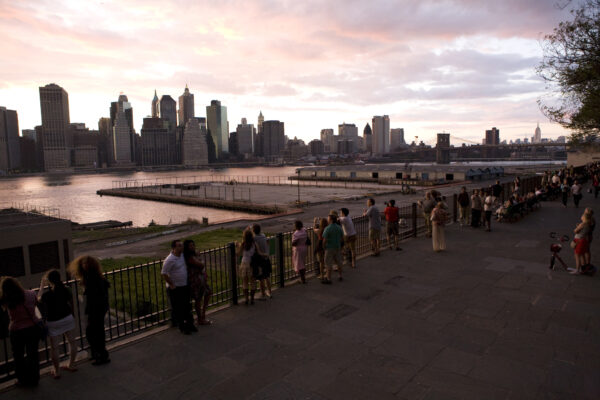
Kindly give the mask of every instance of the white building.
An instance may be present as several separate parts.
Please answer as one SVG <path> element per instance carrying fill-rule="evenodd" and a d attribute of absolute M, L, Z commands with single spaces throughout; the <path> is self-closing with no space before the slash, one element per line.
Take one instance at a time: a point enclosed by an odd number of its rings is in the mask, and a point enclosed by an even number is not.
<path fill-rule="evenodd" d="M 533 139 L 533 143 L 541 143 L 541 130 L 539 126 L 539 121 L 536 128 Z"/>
<path fill-rule="evenodd" d="M 390 122 L 388 114 L 383 116 L 374 116 L 372 120 L 372 154 L 384 154 L 389 153 L 390 147 Z"/>

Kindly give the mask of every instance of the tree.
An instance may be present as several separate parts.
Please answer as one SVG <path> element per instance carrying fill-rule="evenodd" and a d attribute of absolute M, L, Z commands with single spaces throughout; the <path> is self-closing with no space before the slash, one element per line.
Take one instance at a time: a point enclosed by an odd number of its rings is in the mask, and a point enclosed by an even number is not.
<path fill-rule="evenodd" d="M 572 131 L 571 143 L 582 143 L 596 141 L 600 134 L 600 0 L 584 0 L 579 7 L 571 10 L 572 20 L 563 22 L 550 34 L 545 36 L 542 43 L 543 59 L 537 69 L 537 73 L 546 83 L 546 88 L 551 90 L 551 95 L 545 100 L 539 99 L 538 103 L 543 113 L 551 120 Z"/>

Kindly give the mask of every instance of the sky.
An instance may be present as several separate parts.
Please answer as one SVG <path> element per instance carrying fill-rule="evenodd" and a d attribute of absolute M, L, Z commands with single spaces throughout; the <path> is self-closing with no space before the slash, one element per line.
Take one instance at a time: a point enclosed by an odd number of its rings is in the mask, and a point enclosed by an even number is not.
<path fill-rule="evenodd" d="M 97 129 L 98 118 L 109 116 L 110 101 L 116 101 L 121 92 L 127 95 L 134 111 L 134 127 L 139 133 L 143 118 L 149 115 L 154 91 L 178 99 L 187 84 L 195 97 L 195 116 L 206 116 L 205 106 L 217 98 L 227 107 L 231 132 L 244 116 L 255 125 L 260 110 L 267 120 L 284 120 L 286 135 L 308 141 L 319 137 L 320 129 L 335 128 L 342 123 L 355 123 L 361 132 L 374 115 L 389 115 L 391 128 L 404 128 L 407 141 L 418 139 L 432 144 L 437 132 L 450 132 L 452 145 L 467 140 L 480 143 L 487 128 L 499 127 L 502 140 L 532 137 L 538 120 L 544 137 L 554 138 L 569 133 L 556 124 L 551 124 L 539 110 L 536 100 L 545 94 L 545 85 L 534 72 L 542 57 L 540 42 L 562 20 L 570 19 L 568 10 L 556 6 L 568 0 L 218 0 L 142 0 L 0 0 L 0 106 L 18 110 L 20 129 L 30 129 L 41 123 L 38 87 L 54 82 L 69 92 L 71 122 L 84 122 L 92 129 Z"/>

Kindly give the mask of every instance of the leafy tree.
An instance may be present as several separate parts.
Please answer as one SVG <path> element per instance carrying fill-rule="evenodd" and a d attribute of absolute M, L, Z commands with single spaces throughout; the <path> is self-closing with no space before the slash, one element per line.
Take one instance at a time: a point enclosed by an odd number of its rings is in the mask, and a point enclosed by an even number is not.
<path fill-rule="evenodd" d="M 551 90 L 552 96 L 538 102 L 543 113 L 552 121 L 557 122 L 566 128 L 573 131 L 571 138 L 571 143 L 582 143 L 596 141 L 600 133 L 600 0 L 584 0 L 578 7 L 571 10 L 572 20 L 561 22 L 552 34 L 546 35 L 542 44 L 544 57 L 537 69 L 538 74 L 546 83 L 546 87 Z"/>

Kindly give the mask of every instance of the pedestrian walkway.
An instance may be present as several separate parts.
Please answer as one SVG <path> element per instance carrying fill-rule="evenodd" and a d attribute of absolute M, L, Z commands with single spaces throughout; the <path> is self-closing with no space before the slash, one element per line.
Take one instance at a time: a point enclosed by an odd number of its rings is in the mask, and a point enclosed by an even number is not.
<path fill-rule="evenodd" d="M 512 224 L 493 224 L 491 233 L 451 224 L 446 231 L 448 251 L 433 253 L 430 239 L 416 238 L 403 243 L 403 252 L 386 251 L 379 257 L 359 260 L 357 270 L 347 270 L 342 281 L 326 287 L 313 279 L 306 285 L 294 285 L 274 292 L 274 299 L 251 306 L 238 305 L 212 315 L 216 323 L 191 336 L 184 336 L 171 328 L 111 352 L 112 363 L 98 368 L 84 362 L 77 373 L 65 373 L 60 381 L 45 377 L 35 390 L 12 389 L 1 395 L 3 400 L 22 399 L 186 399 L 535 399 L 557 398 L 600 399 L 600 277 L 571 276 L 563 271 L 549 272 L 551 232 L 570 235 L 583 209 L 563 208 L 556 203 L 544 203 L 541 209 Z M 561 254 L 567 263 L 573 264 L 572 250 L 566 245 Z M 600 256 L 597 246 L 593 246 L 592 261 Z M 595 199 L 585 196 L 583 206 L 591 205 Z"/>

